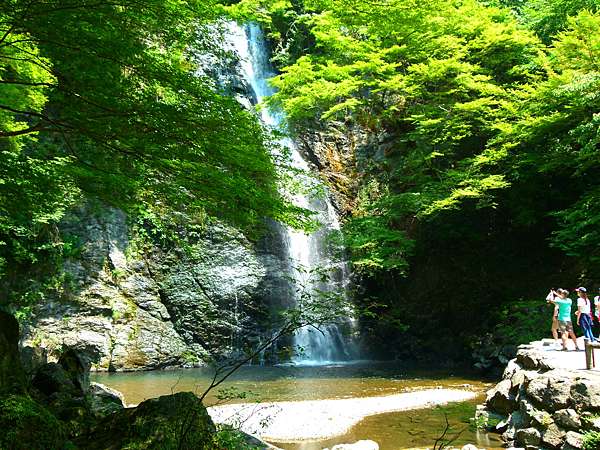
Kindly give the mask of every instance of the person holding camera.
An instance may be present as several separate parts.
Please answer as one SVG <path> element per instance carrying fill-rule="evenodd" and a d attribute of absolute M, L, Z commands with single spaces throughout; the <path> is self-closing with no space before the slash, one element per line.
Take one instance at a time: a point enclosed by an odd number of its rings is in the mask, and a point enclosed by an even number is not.
<path fill-rule="evenodd" d="M 574 342 L 576 352 L 580 350 L 577 343 L 576 336 L 573 329 L 571 318 L 572 300 L 567 297 L 569 292 L 564 289 L 553 290 L 553 288 L 547 298 L 547 301 L 558 306 L 558 320 L 559 330 L 561 334 L 562 346 L 562 351 L 568 351 L 567 342 L 569 336 Z"/>
<path fill-rule="evenodd" d="M 559 326 L 558 321 L 558 312 L 559 310 L 558 305 L 554 305 L 553 312 L 551 330 L 552 335 L 554 339 L 556 346 L 558 343 L 558 330 Z M 554 288 L 552 288 L 550 292 L 546 298 L 547 302 L 551 302 L 552 299 L 554 299 Z"/>

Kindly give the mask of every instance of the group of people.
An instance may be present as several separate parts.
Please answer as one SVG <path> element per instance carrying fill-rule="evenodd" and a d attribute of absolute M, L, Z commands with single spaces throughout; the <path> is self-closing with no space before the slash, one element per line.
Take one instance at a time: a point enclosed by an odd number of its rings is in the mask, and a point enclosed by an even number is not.
<path fill-rule="evenodd" d="M 572 320 L 572 301 L 568 296 L 570 292 L 565 289 L 556 289 L 552 288 L 546 299 L 547 302 L 555 304 L 551 329 L 554 340 L 558 341 L 558 335 L 560 331 L 562 346 L 562 351 L 568 351 L 567 346 L 568 338 L 572 339 L 575 345 L 575 350 L 580 350 L 573 327 Z M 594 319 L 600 322 L 600 288 L 599 293 L 593 300 L 594 305 L 589 298 L 585 287 L 580 287 L 574 290 L 578 294 L 577 305 L 577 309 L 575 313 L 577 320 L 577 324 L 582 329 L 585 339 L 592 341 L 598 340 L 594 335 L 592 328 Z"/>

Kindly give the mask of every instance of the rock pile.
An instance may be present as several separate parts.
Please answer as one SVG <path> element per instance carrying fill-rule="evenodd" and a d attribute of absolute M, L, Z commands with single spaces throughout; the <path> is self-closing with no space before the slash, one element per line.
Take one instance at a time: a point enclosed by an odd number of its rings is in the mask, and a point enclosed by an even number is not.
<path fill-rule="evenodd" d="M 600 420 L 597 415 L 600 411 L 600 372 L 584 370 L 572 367 L 566 368 L 578 355 L 583 362 L 584 354 L 571 352 L 564 365 L 554 351 L 548 351 L 541 342 L 519 347 L 516 358 L 508 363 L 501 381 L 487 393 L 485 405 L 479 405 L 475 422 L 501 433 L 508 445 L 514 445 L 530 449 L 553 449 L 570 450 L 583 448 L 583 434 L 589 431 L 600 431 Z"/>

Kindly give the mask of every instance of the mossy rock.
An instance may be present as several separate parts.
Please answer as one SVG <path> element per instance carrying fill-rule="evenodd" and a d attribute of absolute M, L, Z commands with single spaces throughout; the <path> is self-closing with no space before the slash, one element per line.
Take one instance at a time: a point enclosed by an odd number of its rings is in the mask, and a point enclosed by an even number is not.
<path fill-rule="evenodd" d="M 24 392 L 25 380 L 18 351 L 19 329 L 17 320 L 10 314 L 0 310 L 0 394 L 5 393 Z"/>
<path fill-rule="evenodd" d="M 198 450 L 214 449 L 214 439 L 215 427 L 201 401 L 193 394 L 189 392 L 184 392 L 143 401 L 137 408 L 126 409 L 120 412 L 115 413 L 100 422 L 88 436 L 84 436 L 81 442 L 81 446 L 93 450 L 106 450 L 127 449 L 131 450 L 146 449 L 175 450 L 175 449 Z"/>
<path fill-rule="evenodd" d="M 66 447 L 66 435 L 63 424 L 46 408 L 26 395 L 9 395 L 0 399 L 0 445 L 0 449 L 22 450 L 61 449 Z"/>

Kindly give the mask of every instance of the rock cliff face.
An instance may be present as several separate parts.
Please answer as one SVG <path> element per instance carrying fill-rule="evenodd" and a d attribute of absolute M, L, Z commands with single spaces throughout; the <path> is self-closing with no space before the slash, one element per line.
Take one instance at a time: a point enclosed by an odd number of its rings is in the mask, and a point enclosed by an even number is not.
<path fill-rule="evenodd" d="M 170 366 L 199 364 L 205 354 L 230 355 L 260 340 L 269 330 L 269 312 L 283 299 L 289 298 L 284 243 L 274 225 L 261 244 L 250 243 L 239 231 L 218 223 L 186 236 L 189 248 L 169 248 L 159 245 L 132 241 L 132 230 L 124 213 L 114 208 L 93 208 L 86 206 L 75 212 L 63 222 L 61 234 L 78 245 L 76 254 L 67 261 L 64 267 L 68 280 L 61 294 L 42 303 L 34 312 L 30 325 L 23 331 L 22 347 L 44 347 L 51 355 L 64 347 L 74 348 L 92 358 L 94 370 L 143 370 Z"/>
<path fill-rule="evenodd" d="M 600 431 L 600 420 L 597 415 L 600 411 L 600 372 L 595 370 L 589 371 L 584 369 L 584 352 L 569 352 L 563 357 L 560 353 L 549 349 L 549 342 L 538 342 L 519 347 L 516 358 L 509 362 L 504 372 L 502 381 L 487 393 L 486 403 L 478 408 L 476 422 L 500 433 L 510 446 L 514 444 L 529 449 L 558 449 L 567 450 L 583 448 L 584 433 L 592 431 Z"/>

